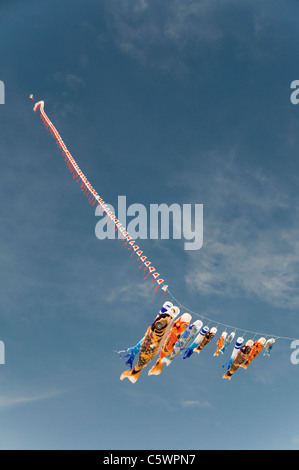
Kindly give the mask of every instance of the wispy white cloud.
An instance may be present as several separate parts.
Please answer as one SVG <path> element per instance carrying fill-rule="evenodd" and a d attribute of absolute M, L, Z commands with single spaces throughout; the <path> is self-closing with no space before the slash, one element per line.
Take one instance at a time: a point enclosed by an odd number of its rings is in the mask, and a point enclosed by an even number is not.
<path fill-rule="evenodd" d="M 152 298 L 152 292 L 149 288 L 148 284 L 142 283 L 136 284 L 132 289 L 132 284 L 128 284 L 121 286 L 112 287 L 107 293 L 105 298 L 106 302 L 111 303 L 115 302 L 118 298 L 122 298 L 122 302 L 130 302 L 142 299 L 148 300 Z"/>
<path fill-rule="evenodd" d="M 225 37 L 234 37 L 236 45 L 235 57 L 243 57 L 245 50 L 255 57 L 258 51 L 261 56 L 261 47 L 256 47 L 255 39 L 258 43 L 262 34 L 264 23 L 262 14 L 257 6 L 247 5 L 247 27 L 250 34 L 250 41 L 244 39 L 244 32 L 240 28 L 238 22 L 230 22 L 231 12 L 235 7 L 239 8 L 239 3 L 234 0 L 219 0 L 212 2 L 205 0 L 187 0 L 183 2 L 176 0 L 169 2 L 149 2 L 145 0 L 140 0 L 132 2 L 106 2 L 106 19 L 113 33 L 115 43 L 122 52 L 140 61 L 172 72 L 180 76 L 188 73 L 188 67 L 186 59 L 195 49 L 198 55 L 201 47 L 220 47 Z M 155 54 L 156 49 L 159 48 L 159 54 Z"/>
<path fill-rule="evenodd" d="M 212 406 L 210 402 L 206 400 L 201 401 L 199 400 L 182 400 L 181 404 L 183 408 L 191 407 L 210 408 L 212 408 Z"/>
<path fill-rule="evenodd" d="M 68 88 L 75 90 L 85 85 L 85 84 L 84 80 L 80 77 L 74 74 L 70 73 L 64 74 L 60 72 L 55 72 L 53 75 L 53 79 L 61 84 L 64 84 Z"/>
<path fill-rule="evenodd" d="M 206 180 L 198 181 L 194 187 L 201 186 L 201 194 L 194 197 L 204 203 L 204 243 L 200 251 L 190 254 L 190 268 L 185 277 L 186 282 L 190 289 L 206 294 L 235 296 L 244 295 L 256 297 L 273 305 L 283 307 L 297 307 L 299 303 L 299 222 L 298 201 L 275 179 L 265 174 L 259 169 L 255 171 L 241 169 L 236 165 L 226 165 L 220 164 Z M 192 182 L 192 175 L 188 174 L 185 178 Z"/>
<path fill-rule="evenodd" d="M 29 394 L 31 393 L 25 394 L 18 394 L 0 395 L 0 411 L 4 411 L 13 407 L 20 406 L 39 401 L 50 399 L 59 396 L 66 392 L 63 390 L 53 390 L 51 391 L 41 392 L 37 394 L 35 393 Z"/>

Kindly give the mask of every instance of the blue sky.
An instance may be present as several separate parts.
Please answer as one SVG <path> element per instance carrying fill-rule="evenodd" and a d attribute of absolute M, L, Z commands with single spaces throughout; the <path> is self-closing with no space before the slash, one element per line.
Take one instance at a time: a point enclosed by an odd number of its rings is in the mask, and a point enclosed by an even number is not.
<path fill-rule="evenodd" d="M 148 376 L 146 368 L 135 385 L 118 379 L 125 366 L 111 350 L 135 345 L 162 306 L 148 281 L 143 281 L 138 265 L 115 240 L 98 240 L 94 234 L 98 218 L 71 177 L 56 144 L 32 109 L 29 93 L 45 101 L 45 109 L 77 162 L 99 194 L 116 207 L 118 195 L 126 195 L 128 204 L 204 204 L 204 244 L 199 251 L 183 251 L 183 240 L 143 240 L 141 246 L 167 282 L 172 293 L 185 306 L 219 322 L 276 335 L 298 337 L 299 276 L 298 107 L 290 103 L 291 81 L 299 79 L 297 55 L 298 34 L 298 5 L 295 1 L 281 2 L 217 0 L 151 1 L 34 0 L 2 2 L 0 8 L 0 78 L 5 84 L 6 105 L 1 105 L 0 246 L 1 339 L 6 346 L 6 364 L 0 368 L 0 449 L 299 449 L 298 404 L 299 367 L 290 362 L 290 341 L 282 340 L 276 343 L 271 358 L 259 357 L 247 371 L 239 371 L 230 382 L 222 380 L 222 358 L 213 357 L 214 344 L 186 362 L 178 358 L 158 377 Z M 236 428 L 246 429 L 246 433 L 235 433 Z"/>

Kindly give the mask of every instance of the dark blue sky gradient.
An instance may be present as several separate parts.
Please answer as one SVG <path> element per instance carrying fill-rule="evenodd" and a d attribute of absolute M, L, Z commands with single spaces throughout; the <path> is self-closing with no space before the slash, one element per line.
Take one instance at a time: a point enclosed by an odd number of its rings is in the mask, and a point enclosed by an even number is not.
<path fill-rule="evenodd" d="M 183 251 L 183 240 L 140 240 L 141 247 L 183 305 L 214 320 L 244 329 L 298 338 L 299 275 L 298 108 L 290 103 L 290 83 L 298 78 L 298 2 L 217 0 L 157 1 L 32 0 L 3 2 L 0 7 L 0 79 L 5 82 L 6 104 L 1 106 L 0 251 L 1 338 L 6 344 L 6 363 L 0 369 L 0 449 L 298 449 L 298 367 L 290 362 L 290 341 L 278 340 L 270 358 L 260 356 L 247 371 L 239 370 L 230 382 L 222 380 L 223 366 L 229 355 L 213 358 L 215 344 L 211 344 L 198 356 L 182 361 L 180 356 L 158 377 L 148 377 L 146 368 L 135 385 L 118 379 L 125 366 L 112 351 L 136 344 L 162 306 L 149 281 L 143 281 L 137 262 L 116 240 L 98 240 L 95 235 L 97 217 L 66 168 L 62 155 L 33 108 L 29 95 L 45 101 L 45 109 L 78 164 L 98 193 L 116 208 L 118 195 L 126 195 L 128 204 L 204 204 L 204 245 L 199 251 Z"/>

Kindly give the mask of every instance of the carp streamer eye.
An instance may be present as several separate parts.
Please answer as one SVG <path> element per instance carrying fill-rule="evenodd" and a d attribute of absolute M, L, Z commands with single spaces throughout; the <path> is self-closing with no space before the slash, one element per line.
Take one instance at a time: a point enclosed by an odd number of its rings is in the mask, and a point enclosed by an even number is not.
<path fill-rule="evenodd" d="M 167 322 L 165 320 L 163 321 L 157 322 L 155 326 L 157 330 L 161 330 L 162 329 L 166 326 Z"/>

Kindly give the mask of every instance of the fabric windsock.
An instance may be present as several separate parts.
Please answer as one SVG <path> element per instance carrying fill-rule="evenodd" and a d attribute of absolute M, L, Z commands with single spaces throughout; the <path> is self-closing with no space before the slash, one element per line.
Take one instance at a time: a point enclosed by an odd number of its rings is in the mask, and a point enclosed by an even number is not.
<path fill-rule="evenodd" d="M 248 340 L 245 344 L 241 345 L 241 346 L 238 351 L 231 364 L 226 372 L 223 376 L 223 379 L 226 379 L 231 380 L 231 379 L 233 375 L 241 366 L 247 359 L 249 355 L 254 344 L 252 340 Z"/>
<path fill-rule="evenodd" d="M 219 352 L 223 355 L 226 349 L 231 343 L 235 336 L 235 332 L 231 332 L 231 334 L 227 336 L 224 342 L 224 344 L 222 348 L 221 348 Z"/>
<path fill-rule="evenodd" d="M 224 368 L 227 364 L 227 370 L 229 370 L 234 359 L 238 353 L 244 341 L 244 338 L 242 337 L 238 337 L 235 344 L 231 357 L 227 363 L 223 365 Z"/>
<path fill-rule="evenodd" d="M 254 342 L 252 346 L 249 354 L 247 359 L 246 359 L 245 363 L 241 364 L 241 367 L 245 369 L 247 369 L 247 368 L 252 361 L 258 356 L 264 347 L 266 340 L 264 337 L 262 337 L 258 339 L 260 340 Z"/>
<path fill-rule="evenodd" d="M 195 348 L 197 347 L 205 336 L 209 329 L 207 326 L 202 326 L 201 330 L 195 338 L 191 345 L 187 348 L 186 349 L 183 356 L 183 359 L 189 358 L 193 353 Z M 204 324 L 201 321 L 202 325 Z"/>
<path fill-rule="evenodd" d="M 166 306 L 166 302 L 163 306 L 164 309 L 165 307 L 165 311 L 163 312 L 159 311 L 162 313 L 167 313 L 171 315 L 172 319 L 167 328 L 165 333 L 164 338 L 166 338 L 175 320 L 180 313 L 180 311 L 179 307 L 175 306 L 169 302 L 168 301 Z M 162 345 L 163 343 L 161 342 L 159 347 L 157 351 L 157 355 L 159 355 L 161 351 Z M 171 306 L 168 305 L 171 304 Z"/>
<path fill-rule="evenodd" d="M 214 354 L 214 356 L 218 356 L 220 351 L 224 345 L 227 337 L 227 332 L 225 331 L 223 331 L 220 337 L 217 342 L 216 350 Z"/>
<path fill-rule="evenodd" d="M 180 351 L 180 350 L 184 349 L 189 342 L 193 341 L 199 332 L 202 326 L 202 324 L 201 320 L 196 320 L 196 321 L 188 326 L 188 327 L 180 337 L 176 343 L 171 354 L 169 356 L 162 358 L 162 362 L 169 366 L 171 362 L 174 358 Z"/>
<path fill-rule="evenodd" d="M 264 355 L 269 356 L 270 356 L 271 351 L 273 346 L 275 342 L 275 340 L 276 339 L 272 338 L 268 340 L 267 340 L 264 347 Z"/>
<path fill-rule="evenodd" d="M 217 332 L 217 328 L 216 327 L 212 327 L 211 329 L 207 331 L 205 335 L 199 344 L 193 351 L 199 354 L 204 347 L 212 340 Z"/>
<path fill-rule="evenodd" d="M 169 332 L 163 341 L 159 355 L 157 360 L 153 367 L 149 370 L 148 375 L 158 375 L 162 372 L 164 364 L 162 361 L 163 358 L 168 356 L 171 354 L 176 343 L 180 337 L 188 327 L 190 323 L 191 319 L 191 315 L 188 313 L 184 313 L 172 323 L 172 326 Z"/>

